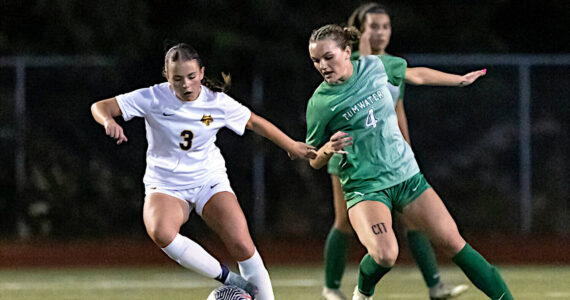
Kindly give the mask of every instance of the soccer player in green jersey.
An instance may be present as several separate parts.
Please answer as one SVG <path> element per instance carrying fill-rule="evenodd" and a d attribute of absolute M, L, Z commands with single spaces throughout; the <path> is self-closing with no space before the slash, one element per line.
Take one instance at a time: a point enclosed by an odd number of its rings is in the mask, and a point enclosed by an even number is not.
<path fill-rule="evenodd" d="M 325 285 L 321 295 L 327 300 L 343 300 L 347 298 L 340 291 L 341 281 L 345 268 L 349 242 L 352 235 L 352 229 L 348 220 L 346 203 L 339 178 L 336 174 L 331 174 L 331 179 L 333 190 L 333 199 L 335 216 L 333 225 L 327 237 L 324 249 Z M 349 17 L 348 26 L 353 26 L 361 31 L 362 35 L 358 44 L 358 50 L 352 52 L 351 60 L 357 60 L 362 55 L 388 55 L 386 49 L 390 41 L 391 33 L 391 20 L 386 8 L 377 3 L 368 3 L 360 6 Z M 408 230 L 406 230 L 407 241 L 412 254 L 420 270 L 429 292 L 430 299 L 447 299 L 458 296 L 466 291 L 468 287 L 466 284 L 454 285 L 447 285 L 440 281 L 439 269 L 434 251 L 428 238 L 420 231 L 413 228 L 409 221 L 405 219 L 402 215 L 398 214 L 398 218 Z M 393 99 L 399 128 L 406 142 L 411 145 L 403 102 L 405 83 L 401 83 L 399 87 L 388 83 L 388 88 Z"/>
<path fill-rule="evenodd" d="M 309 101 L 307 109 L 307 144 L 319 147 L 319 156 L 310 162 L 312 167 L 319 168 L 327 164 L 332 155 L 340 162 L 335 163 L 347 204 L 349 220 L 360 241 L 368 251 L 360 263 L 358 284 L 353 295 L 353 300 L 371 299 L 376 285 L 395 263 L 398 253 L 397 240 L 392 228 L 392 208 L 411 221 L 412 228 L 424 231 L 432 242 L 454 261 L 474 284 L 493 300 L 509 300 L 513 298 L 496 268 L 490 264 L 460 236 L 456 224 L 440 198 L 423 177 L 409 145 L 402 136 L 387 83 L 399 86 L 404 81 L 411 84 L 467 86 L 486 73 L 484 69 L 461 76 L 449 74 L 426 68 L 407 68 L 406 61 L 398 57 L 368 55 L 354 61 L 350 59 L 352 53 L 350 43 L 357 41 L 360 33 L 354 28 L 342 28 L 337 25 L 327 25 L 313 31 L 309 43 L 309 52 L 314 65 L 324 79 Z"/>

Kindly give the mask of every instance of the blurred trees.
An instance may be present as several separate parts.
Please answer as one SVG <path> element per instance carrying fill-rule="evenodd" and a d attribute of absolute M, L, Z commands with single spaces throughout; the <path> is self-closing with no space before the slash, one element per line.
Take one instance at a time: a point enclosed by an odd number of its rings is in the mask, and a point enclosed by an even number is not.
<path fill-rule="evenodd" d="M 103 55 L 116 58 L 118 64 L 113 68 L 54 68 L 29 70 L 27 84 L 28 112 L 28 186 L 23 199 L 15 199 L 11 138 L 0 133 L 0 188 L 1 234 L 15 234 L 15 213 L 23 215 L 32 234 L 54 236 L 126 235 L 143 232 L 140 212 L 143 197 L 142 182 L 146 145 L 142 120 L 125 123 L 129 144 L 117 147 L 90 117 L 89 106 L 92 102 L 160 82 L 165 41 L 182 41 L 194 45 L 205 61 L 208 76 L 215 77 L 222 71 L 232 73 L 233 88 L 228 93 L 271 121 L 295 138 L 303 140 L 305 103 L 321 79 L 313 69 L 307 54 L 307 41 L 312 30 L 328 23 L 343 23 L 358 3 L 336 0 L 326 1 L 215 0 L 179 1 L 128 0 L 70 1 L 62 0 L 0 1 L 0 56 L 41 55 Z M 414 146 L 425 174 L 440 191 L 466 230 L 511 232 L 516 230 L 517 164 L 517 102 L 513 97 L 512 73 L 505 69 L 498 76 L 468 90 L 409 89 L 407 104 Z M 539 3 L 514 1 L 441 1 L 420 2 L 414 1 L 382 1 L 392 13 L 393 33 L 389 51 L 393 53 L 569 53 L 570 49 L 565 21 L 570 15 L 565 1 L 547 0 Z M 294 235 L 319 234 L 327 230 L 332 218 L 330 184 L 324 171 L 315 172 L 300 162 L 289 162 L 282 150 L 248 133 L 242 138 L 223 130 L 217 142 L 226 157 L 230 178 L 248 217 L 254 210 L 251 187 L 251 153 L 262 151 L 266 157 L 269 231 Z M 536 103 L 537 136 L 534 150 L 538 213 L 545 224 L 537 225 L 538 230 L 568 232 L 568 222 L 548 221 L 548 212 L 555 211 L 567 216 L 568 204 L 568 133 L 567 77 L 551 75 L 550 70 L 542 70 L 535 95 L 549 95 Z M 8 132 L 13 125 L 13 70 L 3 68 L 0 72 L 0 132 Z M 253 104 L 251 97 L 254 76 L 262 77 L 264 97 L 263 104 Z M 458 98 L 465 99 L 467 93 L 474 103 L 467 109 L 453 103 Z M 496 223 L 479 226 L 478 220 L 493 213 Z M 462 204 L 466 193 L 474 202 Z M 495 114 L 487 114 L 489 105 L 496 107 Z M 557 87 L 540 89 L 544 84 Z"/>

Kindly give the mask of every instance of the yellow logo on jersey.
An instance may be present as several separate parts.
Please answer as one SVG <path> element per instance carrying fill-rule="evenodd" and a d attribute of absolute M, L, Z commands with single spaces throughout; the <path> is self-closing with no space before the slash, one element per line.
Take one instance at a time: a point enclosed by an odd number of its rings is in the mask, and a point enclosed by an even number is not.
<path fill-rule="evenodd" d="M 210 116 L 212 115 L 205 115 L 205 113 L 200 121 L 204 123 L 207 127 L 208 126 L 214 121 L 212 117 Z"/>

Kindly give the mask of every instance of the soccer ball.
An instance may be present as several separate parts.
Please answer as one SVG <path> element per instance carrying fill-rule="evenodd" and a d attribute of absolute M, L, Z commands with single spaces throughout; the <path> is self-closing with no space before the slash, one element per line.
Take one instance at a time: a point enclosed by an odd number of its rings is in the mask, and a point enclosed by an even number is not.
<path fill-rule="evenodd" d="M 222 285 L 213 290 L 208 297 L 207 300 L 252 300 L 252 297 L 244 290 L 238 287 L 234 286 L 226 285 Z"/>

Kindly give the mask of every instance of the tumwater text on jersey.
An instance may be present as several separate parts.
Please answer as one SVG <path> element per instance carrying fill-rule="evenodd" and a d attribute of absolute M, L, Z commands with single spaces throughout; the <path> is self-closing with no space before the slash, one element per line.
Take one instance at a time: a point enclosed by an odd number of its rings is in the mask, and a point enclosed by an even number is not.
<path fill-rule="evenodd" d="M 370 95 L 353 106 L 349 109 L 342 115 L 347 121 L 351 119 L 355 114 L 356 113 L 362 109 L 364 109 L 376 102 L 378 102 L 382 100 L 384 96 L 382 92 L 379 90 Z"/>

